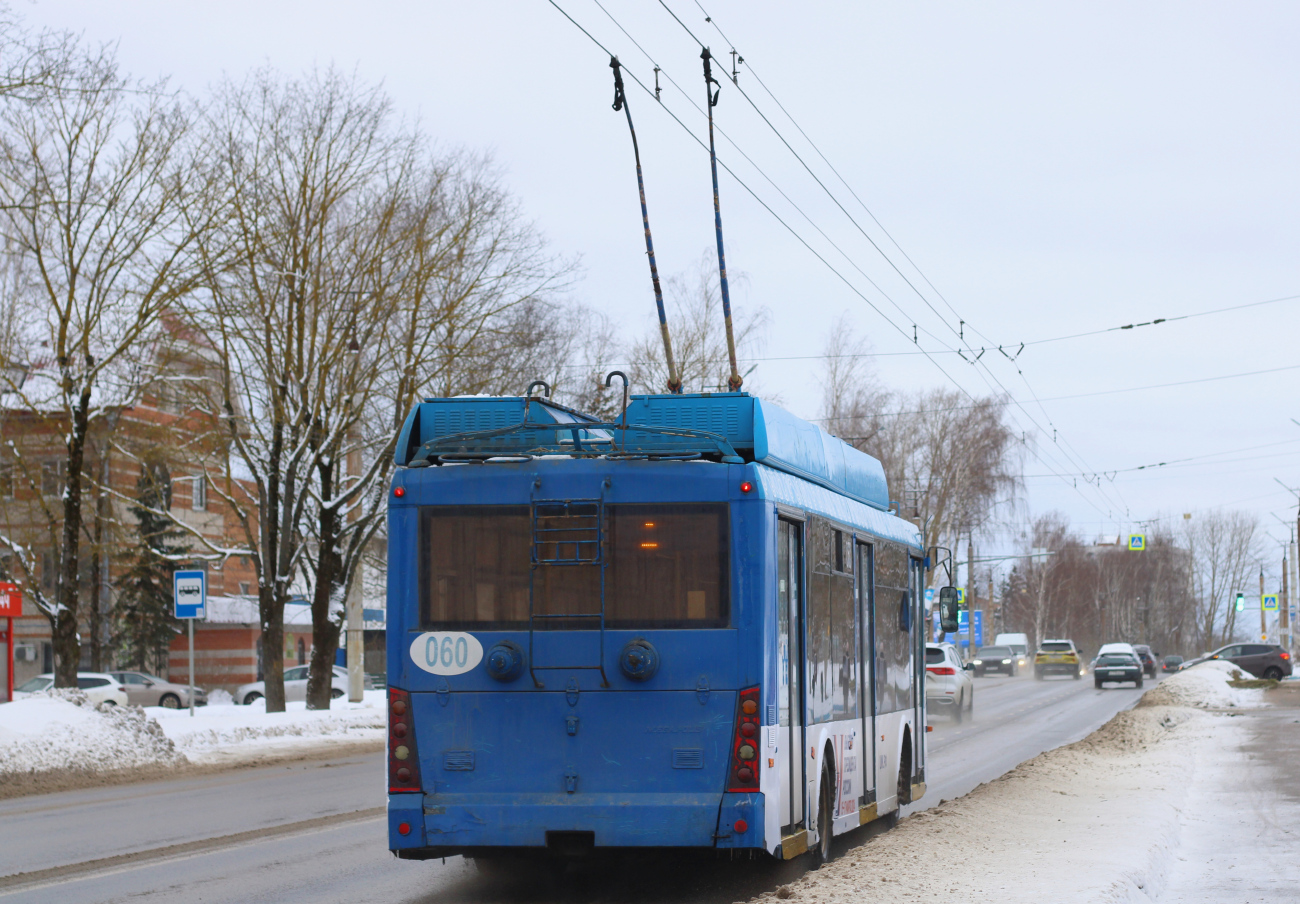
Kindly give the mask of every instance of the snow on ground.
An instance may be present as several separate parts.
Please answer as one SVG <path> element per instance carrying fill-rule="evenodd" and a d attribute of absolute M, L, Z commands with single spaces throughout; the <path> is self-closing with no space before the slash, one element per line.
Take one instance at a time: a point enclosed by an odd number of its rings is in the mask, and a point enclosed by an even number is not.
<path fill-rule="evenodd" d="M 1250 678 L 1254 676 L 1242 672 L 1240 668 L 1224 661 L 1213 660 L 1201 663 L 1171 675 L 1143 697 L 1145 703 L 1190 706 L 1212 709 L 1258 706 L 1263 702 L 1263 690 L 1234 688 L 1226 683 L 1235 677 Z"/>
<path fill-rule="evenodd" d="M 81 691 L 59 689 L 0 705 L 0 789 L 13 788 L 27 780 L 117 773 L 145 768 L 166 770 L 191 765 L 234 765 L 297 753 L 321 753 L 358 743 L 381 745 L 384 737 L 386 708 L 384 691 L 366 691 L 362 702 L 333 701 L 330 710 L 308 711 L 304 702 L 289 703 L 285 713 L 266 713 L 264 700 L 246 707 L 217 702 L 196 709 L 192 718 L 187 709 L 92 706 Z"/>
<path fill-rule="evenodd" d="M 0 779 L 56 770 L 64 773 L 95 772 L 184 763 L 185 758 L 156 722 L 137 707 L 95 707 L 79 690 L 59 690 L 39 693 L 31 697 L 0 706 Z"/>
<path fill-rule="evenodd" d="M 1243 720 L 1209 710 L 1261 706 L 1262 692 L 1228 688 L 1231 667 L 1212 662 L 1171 676 L 1147 693 L 1134 710 L 1122 712 L 1084 741 L 1042 754 L 965 796 L 904 819 L 898 826 L 785 887 L 752 899 L 764 903 L 856 904 L 871 897 L 894 902 L 952 902 L 981 898 L 1009 904 L 1020 902 L 1150 902 L 1166 900 L 1161 892 L 1177 890 L 1180 901 L 1211 901 L 1214 897 L 1186 896 L 1188 864 L 1216 845 L 1223 861 L 1249 859 L 1252 837 L 1228 827 L 1243 822 L 1230 794 L 1206 794 L 1207 787 L 1218 793 L 1226 774 L 1242 772 Z M 1293 880 L 1300 877 L 1300 869 L 1288 865 Z M 1202 809 L 1217 799 L 1218 809 Z M 1199 823 L 1187 819 L 1193 808 Z"/>
<path fill-rule="evenodd" d="M 146 711 L 191 762 L 200 764 L 237 761 L 265 755 L 269 752 L 328 747 L 340 741 L 383 741 L 386 725 L 386 692 L 382 690 L 365 691 L 362 703 L 353 704 L 343 700 L 332 701 L 330 710 L 307 710 L 305 702 L 289 702 L 284 713 L 267 713 L 264 698 L 249 705 L 213 704 L 196 709 L 193 718 L 186 709 L 172 710 L 150 707 Z"/>

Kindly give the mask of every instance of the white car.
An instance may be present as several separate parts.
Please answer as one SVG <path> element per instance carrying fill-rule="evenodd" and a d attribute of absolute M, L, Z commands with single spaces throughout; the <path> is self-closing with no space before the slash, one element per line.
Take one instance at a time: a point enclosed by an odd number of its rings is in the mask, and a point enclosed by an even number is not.
<path fill-rule="evenodd" d="M 962 663 L 953 644 L 945 643 L 930 643 L 926 645 L 926 678 L 925 682 L 927 707 L 931 713 L 946 712 L 957 722 L 961 722 L 966 714 L 973 712 L 974 683 L 970 671 Z"/>
<path fill-rule="evenodd" d="M 128 696 L 126 690 L 112 675 L 102 673 L 78 672 L 78 687 L 85 693 L 91 704 L 128 705 Z M 35 693 L 51 689 L 54 684 L 54 676 L 47 673 L 31 679 L 14 690 L 13 699 L 17 700 L 32 696 Z"/>
<path fill-rule="evenodd" d="M 309 666 L 304 665 L 289 668 L 284 670 L 284 689 L 286 702 L 305 701 L 307 693 Z M 234 694 L 235 703 L 247 705 L 265 697 L 265 681 L 258 681 L 240 686 Z M 331 694 L 331 699 L 338 699 L 348 694 L 348 683 L 347 670 L 340 666 L 334 666 Z M 373 682 L 367 677 L 365 683 L 367 689 L 373 688 Z"/>

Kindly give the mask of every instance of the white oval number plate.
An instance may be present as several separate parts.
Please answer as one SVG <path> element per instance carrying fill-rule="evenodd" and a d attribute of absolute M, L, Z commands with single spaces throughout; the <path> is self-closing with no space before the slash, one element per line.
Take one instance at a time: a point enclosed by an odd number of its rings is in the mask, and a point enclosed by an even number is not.
<path fill-rule="evenodd" d="M 420 668 L 435 675 L 458 675 L 470 671 L 480 663 L 483 657 L 483 646 L 472 634 L 461 632 L 427 632 L 417 637 L 413 642 L 410 649 L 412 660 Z"/>

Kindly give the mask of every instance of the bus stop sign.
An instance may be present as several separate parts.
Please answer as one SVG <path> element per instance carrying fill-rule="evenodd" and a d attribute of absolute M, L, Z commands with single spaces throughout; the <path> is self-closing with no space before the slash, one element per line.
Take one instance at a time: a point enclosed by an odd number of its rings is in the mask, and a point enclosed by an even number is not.
<path fill-rule="evenodd" d="M 206 571 L 174 571 L 174 616 L 179 619 L 194 619 L 203 617 L 206 603 Z"/>

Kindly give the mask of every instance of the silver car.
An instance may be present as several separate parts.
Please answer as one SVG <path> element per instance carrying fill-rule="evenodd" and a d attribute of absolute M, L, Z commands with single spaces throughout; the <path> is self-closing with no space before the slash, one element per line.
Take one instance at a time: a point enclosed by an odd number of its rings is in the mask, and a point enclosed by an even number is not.
<path fill-rule="evenodd" d="M 303 665 L 284 669 L 284 689 L 286 702 L 302 701 L 306 700 L 309 666 Z M 235 702 L 241 704 L 250 704 L 265 696 L 265 684 L 263 680 L 239 686 L 234 695 Z M 334 666 L 331 694 L 331 699 L 338 699 L 348 694 L 348 685 L 347 670 L 340 666 Z M 373 688 L 373 681 L 367 675 L 364 688 L 369 689 Z"/>
<path fill-rule="evenodd" d="M 160 706 L 174 709 L 189 706 L 188 693 L 188 685 L 169 682 L 149 673 L 138 671 L 114 671 L 109 673 L 125 688 L 130 703 L 142 706 Z M 205 690 L 195 687 L 195 706 L 203 706 L 207 704 L 207 695 Z"/>

